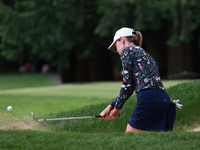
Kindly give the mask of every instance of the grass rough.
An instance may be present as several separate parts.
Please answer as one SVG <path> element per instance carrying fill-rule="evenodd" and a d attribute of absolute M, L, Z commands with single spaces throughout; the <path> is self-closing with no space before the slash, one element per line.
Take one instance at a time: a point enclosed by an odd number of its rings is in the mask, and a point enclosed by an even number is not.
<path fill-rule="evenodd" d="M 172 132 L 163 132 L 155 133 L 151 132 L 147 133 L 131 133 L 127 134 L 123 133 L 84 133 L 84 134 L 77 132 L 57 132 L 55 133 L 51 132 L 29 131 L 31 130 L 21 131 L 14 131 L 11 130 L 7 131 L 0 131 L 0 149 L 30 149 L 28 150 L 37 149 L 41 149 L 45 150 L 54 149 L 60 150 L 67 149 L 73 150 L 78 149 L 84 150 L 93 149 L 99 150 L 106 149 L 111 149 L 120 150 L 124 149 L 151 150 L 170 150 L 168 149 L 179 150 L 186 149 L 188 150 L 199 149 L 200 145 L 199 139 L 200 137 L 200 133 L 196 133 L 192 132 L 190 133 L 176 132 L 170 133 Z"/>
<path fill-rule="evenodd" d="M 96 132 L 100 133 L 102 132 L 106 133 L 124 132 L 128 121 L 133 111 L 136 104 L 136 95 L 133 95 L 126 103 L 120 113 L 120 117 L 114 120 L 106 121 L 108 120 L 94 119 L 71 120 L 60 121 L 44 122 L 40 123 L 45 126 L 50 128 L 51 131 L 62 131 L 72 132 L 70 131 L 76 132 L 91 133 Z M 195 81 L 178 84 L 167 89 L 167 92 L 172 99 L 181 99 L 180 103 L 183 104 L 183 109 L 177 109 L 177 117 L 175 122 L 174 131 L 186 131 L 191 128 L 193 128 L 196 124 L 200 124 L 200 100 L 199 102 L 200 96 L 200 79 Z M 80 108 L 75 110 L 69 111 L 65 111 L 48 115 L 42 117 L 52 118 L 56 118 L 82 116 L 98 115 L 109 103 L 102 103 L 100 104 L 92 105 Z"/>

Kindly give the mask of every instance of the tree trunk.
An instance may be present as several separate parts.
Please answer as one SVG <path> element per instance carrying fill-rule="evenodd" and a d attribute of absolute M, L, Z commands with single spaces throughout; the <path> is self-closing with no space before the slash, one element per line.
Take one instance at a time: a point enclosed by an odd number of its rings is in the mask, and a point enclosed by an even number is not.
<path fill-rule="evenodd" d="M 188 78 L 186 72 L 191 72 L 195 69 L 193 69 L 192 57 L 192 53 L 193 53 L 192 49 L 190 45 L 190 43 L 182 43 L 181 42 L 180 47 L 169 47 L 168 50 L 168 75 L 171 75 L 179 73 L 183 73 L 181 76 L 181 74 L 176 77 L 177 76 L 173 76 L 174 79 L 175 78 Z M 172 78 L 172 77 L 169 77 L 169 79 Z"/>
<path fill-rule="evenodd" d="M 89 75 L 90 81 L 102 81 L 113 80 L 112 68 L 111 61 L 109 54 L 108 55 L 107 51 L 102 50 L 102 51 L 98 56 L 93 59 L 90 59 L 89 62 Z"/>
<path fill-rule="evenodd" d="M 189 43 L 180 43 L 179 41 L 179 45 L 178 47 L 174 46 L 168 46 L 167 57 L 167 63 L 168 61 L 167 67 L 168 77 L 170 79 L 175 78 L 179 79 L 184 78 L 189 78 L 185 76 L 187 74 L 183 73 L 187 71 L 189 72 L 193 71 L 193 62 L 192 58 L 193 52 L 192 44 L 188 42 Z M 169 38 L 172 36 L 173 32 L 173 27 L 174 29 L 173 23 L 174 22 L 170 21 L 168 23 L 168 34 Z M 176 32 L 178 32 L 177 30 Z"/>
<path fill-rule="evenodd" d="M 77 60 L 77 63 L 75 69 L 76 70 L 75 73 L 76 71 L 75 76 L 75 80 L 79 82 L 88 81 L 89 81 L 88 70 L 88 62 L 86 61 L 81 60 Z"/>
<path fill-rule="evenodd" d="M 166 20 L 163 20 L 162 24 L 162 28 L 161 29 L 157 31 L 145 32 L 143 36 L 144 36 L 144 43 L 143 48 L 153 57 L 156 62 L 158 66 L 159 70 L 161 76 L 166 76 L 167 74 L 167 48 L 166 43 L 165 43 L 167 39 Z"/>

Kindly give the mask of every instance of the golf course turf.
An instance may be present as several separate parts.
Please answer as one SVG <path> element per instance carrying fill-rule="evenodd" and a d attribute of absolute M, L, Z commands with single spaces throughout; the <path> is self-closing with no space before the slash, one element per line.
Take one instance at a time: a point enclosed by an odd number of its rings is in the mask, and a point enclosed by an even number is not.
<path fill-rule="evenodd" d="M 38 119 L 47 118 L 55 118 L 98 115 L 118 94 L 121 83 L 117 82 L 78 83 L 53 86 L 51 79 L 47 78 L 47 82 L 44 86 L 40 86 L 40 83 L 34 83 L 34 86 L 28 85 L 26 87 L 21 85 L 12 88 L 12 86 L 0 89 L 1 112 L 0 115 L 0 149 L 84 149 L 148 149 L 152 150 L 161 149 L 198 149 L 200 146 L 200 132 L 187 132 L 200 125 L 200 80 L 177 82 L 173 84 L 167 85 L 170 81 L 163 81 L 167 88 L 167 92 L 172 99 L 181 99 L 180 103 L 183 104 L 183 109 L 177 109 L 177 119 L 176 119 L 173 132 L 160 132 L 138 133 L 131 133 L 125 134 L 125 127 L 136 104 L 136 94 L 134 94 L 126 103 L 120 113 L 120 117 L 114 120 L 107 121 L 96 118 L 92 119 L 69 120 L 61 121 L 35 122 L 31 115 L 32 111 Z M 12 106 L 14 109 L 10 112 L 6 110 L 7 106 Z"/>

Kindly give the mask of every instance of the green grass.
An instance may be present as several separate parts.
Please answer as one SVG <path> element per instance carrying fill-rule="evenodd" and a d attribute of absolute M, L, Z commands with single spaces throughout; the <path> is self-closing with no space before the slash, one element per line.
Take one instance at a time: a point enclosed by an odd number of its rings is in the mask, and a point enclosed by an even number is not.
<path fill-rule="evenodd" d="M 184 105 L 183 109 L 182 110 L 178 109 L 177 111 L 178 115 L 177 116 L 177 120 L 175 123 L 175 130 L 179 130 L 183 131 L 186 130 L 192 126 L 199 125 L 200 125 L 200 85 L 200 80 L 195 80 L 197 81 L 187 83 L 179 84 L 168 89 L 167 90 L 168 94 L 169 92 L 169 96 L 174 98 L 175 99 L 180 99 L 182 104 Z"/>
<path fill-rule="evenodd" d="M 37 87 L 53 85 L 53 79 L 46 75 L 41 74 L 37 73 L 5 73 L 1 73 L 0 76 L 0 90 L 9 89 L 20 88 L 33 87 Z"/>
<path fill-rule="evenodd" d="M 200 145 L 199 140 L 200 136 L 200 132 L 184 132 L 200 124 L 200 91 L 200 80 L 191 81 L 187 82 L 179 80 L 168 81 L 164 81 L 165 88 L 167 86 L 167 91 L 171 98 L 175 99 L 179 98 L 184 106 L 182 110 L 177 109 L 177 118 L 175 123 L 174 132 L 147 133 L 143 134 L 139 133 L 132 133 L 126 134 L 124 133 L 127 122 L 131 115 L 136 103 L 136 94 L 134 94 L 127 102 L 121 112 L 121 115 L 117 119 L 108 121 L 104 120 L 96 119 L 70 120 L 45 122 L 35 122 L 32 118 L 30 112 L 33 111 L 37 118 L 47 118 L 75 116 L 98 115 L 119 92 L 121 82 L 103 82 L 78 84 L 70 84 L 55 86 L 38 87 L 42 78 L 41 76 L 36 79 L 33 85 L 29 84 L 25 85 L 19 84 L 14 84 L 15 80 L 11 81 L 14 86 L 10 85 L 9 87 L 0 89 L 0 130 L 0 144 L 0 149 L 84 149 L 148 149 L 152 150 L 161 149 L 198 149 Z M 5 109 L 9 105 L 13 106 L 13 110 L 9 112 Z M 52 85 L 51 79 L 46 84 Z M 0 86 L 6 84 L 5 82 L 0 82 Z M 30 130 L 23 130 L 25 129 L 32 129 Z"/>
<path fill-rule="evenodd" d="M 31 150 L 40 149 L 46 150 L 57 149 L 78 149 L 87 150 L 89 149 L 94 150 L 94 149 L 98 150 L 102 149 L 103 150 L 111 149 L 120 150 L 124 149 L 151 150 L 181 150 L 186 149 L 188 150 L 199 149 L 200 145 L 199 138 L 200 140 L 200 133 L 162 133 L 164 132 L 158 133 L 147 133 L 143 134 L 139 133 L 132 133 L 128 134 L 122 133 L 92 133 L 94 134 L 86 133 L 83 134 L 75 132 L 59 132 L 55 133 L 49 132 L 27 131 L 0 131 L 1 135 L 0 136 L 0 149 L 27 149 Z"/>
<path fill-rule="evenodd" d="M 13 117 L 17 119 L 22 119 L 30 117 L 30 112 L 34 112 L 37 115 L 43 116 L 47 115 L 51 113 L 57 113 L 61 111 L 68 111 L 94 104 L 99 104 L 103 102 L 107 104 L 113 100 L 118 94 L 121 86 L 121 82 L 99 82 L 95 83 L 73 84 L 69 84 L 56 86 L 34 87 L 30 85 L 26 88 L 22 88 L 20 84 L 14 84 L 13 80 L 14 89 L 8 89 L 0 90 L 0 98 L 1 100 L 0 111 L 5 114 L 9 114 Z M 36 75 L 34 78 L 34 74 L 31 79 L 39 79 L 34 81 L 34 85 L 39 86 L 40 81 L 43 80 L 45 76 L 40 75 L 40 76 Z M 184 81 L 172 81 L 168 82 L 164 81 L 164 85 L 167 87 Z M 9 112 L 6 109 L 6 107 L 11 105 L 13 107 L 13 111 Z M 14 86 L 19 85 L 18 89 Z M 2 82 L 1 85 L 5 85 Z M 16 78 L 18 77 L 13 76 Z M 26 80 L 23 81 L 26 82 Z"/>
<path fill-rule="evenodd" d="M 44 115 L 51 113 L 55 113 L 61 111 L 68 111 L 79 108 L 85 106 L 93 104 L 101 103 L 107 101 L 111 101 L 113 96 L 117 95 L 119 90 L 117 87 L 118 83 L 92 83 L 90 84 L 70 84 L 57 86 L 53 86 L 37 88 L 12 89 L 6 90 L 1 90 L 0 92 L 1 104 L 0 108 L 1 112 L 6 114 L 8 113 L 17 119 L 21 119 L 26 117 L 30 117 L 30 112 L 32 111 L 37 114 Z M 5 108 L 10 105 L 13 107 L 13 111 L 9 112 Z M 107 85 L 111 85 L 110 87 Z"/>
<path fill-rule="evenodd" d="M 88 120 L 73 120 L 61 121 L 43 122 L 44 126 L 49 127 L 49 130 L 54 131 L 64 131 L 87 132 L 103 132 L 107 133 L 116 132 L 124 132 L 128 121 L 131 115 L 136 104 L 136 95 L 133 95 L 126 103 L 120 113 L 120 117 L 114 120 L 108 121 L 103 121 L 98 119 Z M 171 98 L 176 99 L 180 99 L 183 106 L 183 110 L 177 109 L 177 116 L 174 128 L 174 131 L 186 131 L 195 126 L 196 125 L 200 125 L 200 100 L 199 102 L 200 96 L 200 80 L 197 81 L 184 83 L 176 85 L 167 89 L 167 92 Z M 54 118 L 72 116 L 78 116 L 97 115 L 107 106 L 108 102 L 107 102 L 96 105 L 88 106 L 78 109 L 66 112 L 65 111 L 57 113 L 53 113 L 47 116 L 42 116 L 40 117 Z M 191 91 L 188 93 L 186 92 Z"/>

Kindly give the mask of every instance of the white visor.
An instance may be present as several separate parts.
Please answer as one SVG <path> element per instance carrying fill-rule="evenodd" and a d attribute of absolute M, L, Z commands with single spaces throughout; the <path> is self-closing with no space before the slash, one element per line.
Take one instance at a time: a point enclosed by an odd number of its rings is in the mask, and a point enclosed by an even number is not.
<path fill-rule="evenodd" d="M 115 44 L 116 41 L 121 37 L 129 36 L 133 36 L 133 32 L 134 30 L 130 28 L 124 27 L 120 29 L 115 33 L 112 44 L 108 47 L 108 49 L 114 52 L 118 51 L 117 50 L 114 44 Z"/>

